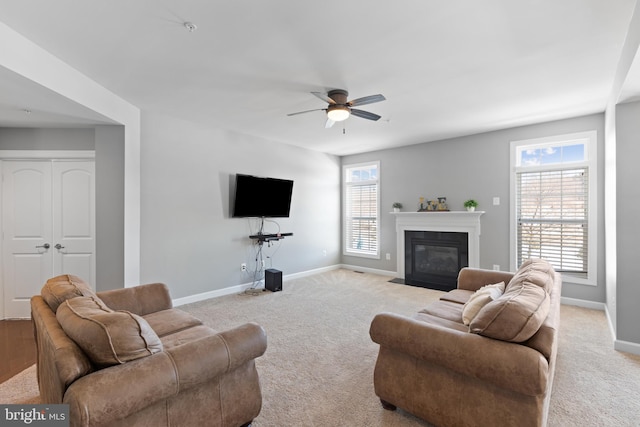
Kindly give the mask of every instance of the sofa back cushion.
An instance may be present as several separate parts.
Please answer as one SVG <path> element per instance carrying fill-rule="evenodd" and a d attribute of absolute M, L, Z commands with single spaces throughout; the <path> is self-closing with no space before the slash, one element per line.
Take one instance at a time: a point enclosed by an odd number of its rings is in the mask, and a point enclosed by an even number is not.
<path fill-rule="evenodd" d="M 529 340 L 538 330 L 548 316 L 550 307 L 550 299 L 549 292 L 553 289 L 555 272 L 547 261 L 535 259 L 525 261 L 506 287 L 505 292 L 502 296 L 482 307 L 470 324 L 470 332 L 510 342 L 523 342 Z"/>
<path fill-rule="evenodd" d="M 94 296 L 95 294 L 89 285 L 84 280 L 77 276 L 68 274 L 65 274 L 48 279 L 41 291 L 41 295 L 54 313 L 56 312 L 60 304 L 61 304 L 68 299 L 83 296 Z"/>
<path fill-rule="evenodd" d="M 506 286 L 506 290 L 513 286 L 518 286 L 524 282 L 536 285 L 542 288 L 548 293 L 550 293 L 554 283 L 555 270 L 546 260 L 532 258 L 524 261 L 513 277 Z"/>
<path fill-rule="evenodd" d="M 99 298 L 89 296 L 70 299 L 61 304 L 55 316 L 66 334 L 78 344 L 96 366 L 105 367 L 126 362 L 148 356 L 163 350 L 162 344 L 158 336 L 142 317 L 126 311 L 114 311 L 108 308 Z"/>

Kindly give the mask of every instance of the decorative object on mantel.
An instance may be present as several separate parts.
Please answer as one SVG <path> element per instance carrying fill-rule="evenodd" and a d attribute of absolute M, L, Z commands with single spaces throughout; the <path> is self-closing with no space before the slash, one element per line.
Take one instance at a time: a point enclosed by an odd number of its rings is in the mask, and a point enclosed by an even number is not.
<path fill-rule="evenodd" d="M 478 202 L 473 199 L 470 199 L 464 202 L 464 207 L 468 210 L 466 211 L 472 212 L 476 210 L 474 209 L 478 206 Z"/>
<path fill-rule="evenodd" d="M 398 202 L 394 202 L 392 205 L 394 212 L 400 212 L 400 210 L 403 206 L 402 203 Z"/>
<path fill-rule="evenodd" d="M 436 210 L 439 211 L 449 211 L 449 209 L 446 202 L 446 197 L 438 197 L 438 201 Z"/>
<path fill-rule="evenodd" d="M 437 200 L 427 200 L 426 207 L 424 203 L 424 197 L 420 197 L 420 203 L 419 207 L 418 212 L 445 212 L 449 211 L 446 201 L 446 197 L 438 197 Z"/>

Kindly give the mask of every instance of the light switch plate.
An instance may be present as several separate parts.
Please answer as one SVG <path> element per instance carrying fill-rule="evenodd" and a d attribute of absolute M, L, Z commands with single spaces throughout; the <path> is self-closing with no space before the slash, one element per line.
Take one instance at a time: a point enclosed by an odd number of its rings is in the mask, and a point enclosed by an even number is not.
<path fill-rule="evenodd" d="M 496 206 L 500 205 L 500 197 L 493 197 L 493 205 Z"/>

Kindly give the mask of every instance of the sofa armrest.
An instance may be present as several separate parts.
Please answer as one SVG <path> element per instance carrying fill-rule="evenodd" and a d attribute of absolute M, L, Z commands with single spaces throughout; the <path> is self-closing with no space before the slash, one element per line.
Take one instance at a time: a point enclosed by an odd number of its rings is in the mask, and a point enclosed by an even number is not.
<path fill-rule="evenodd" d="M 177 346 L 168 350 L 175 364 L 177 373 L 180 379 L 180 390 L 186 389 L 219 376 L 227 372 L 231 371 L 247 362 L 263 355 L 267 347 L 266 333 L 262 327 L 254 323 L 248 323 L 232 329 L 215 335 L 205 337 L 198 340 Z"/>
<path fill-rule="evenodd" d="M 475 291 L 485 285 L 499 283 L 504 281 L 505 285 L 508 284 L 515 273 L 466 267 L 460 270 L 457 281 L 457 288 L 466 290 Z"/>
<path fill-rule="evenodd" d="M 549 370 L 548 362 L 542 354 L 531 348 L 515 343 L 510 343 L 456 330 L 391 313 L 382 313 L 375 316 L 370 327 L 370 335 L 373 341 L 384 347 L 409 355 L 415 358 L 483 381 L 487 381 L 499 387 L 527 395 L 535 396 L 544 394 L 547 385 Z"/>
<path fill-rule="evenodd" d="M 62 403 L 70 405 L 70 424 L 74 426 L 106 425 L 115 420 L 126 417 L 143 409 L 161 400 L 166 399 L 178 393 L 178 379 L 170 356 L 165 351 L 141 359 L 103 369 L 82 377 L 68 387 L 64 395 Z"/>
<path fill-rule="evenodd" d="M 96 294 L 108 307 L 114 310 L 125 310 L 142 316 L 159 311 L 169 309 L 173 306 L 168 287 L 162 283 L 153 283 L 128 288 L 124 288 L 100 292 Z"/>
<path fill-rule="evenodd" d="M 90 424 L 109 425 L 112 421 L 125 418 L 157 402 L 171 397 L 182 391 L 211 380 L 228 372 L 262 355 L 266 350 L 266 335 L 262 327 L 256 324 L 250 323 L 234 329 L 186 343 L 148 357 L 123 364 L 109 367 L 85 376 L 73 383 L 66 391 L 63 402 L 70 405 L 71 425 L 86 426 Z"/>

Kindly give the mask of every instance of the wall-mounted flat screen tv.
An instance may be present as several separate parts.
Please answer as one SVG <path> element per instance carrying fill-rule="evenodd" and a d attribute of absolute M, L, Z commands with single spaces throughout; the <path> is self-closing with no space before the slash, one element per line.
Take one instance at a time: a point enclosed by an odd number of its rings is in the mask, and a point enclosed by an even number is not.
<path fill-rule="evenodd" d="M 293 181 L 291 180 L 263 177 L 259 177 L 241 174 L 237 174 L 235 181 L 235 194 L 233 202 L 233 208 L 232 217 L 289 217 L 293 186 Z"/>

